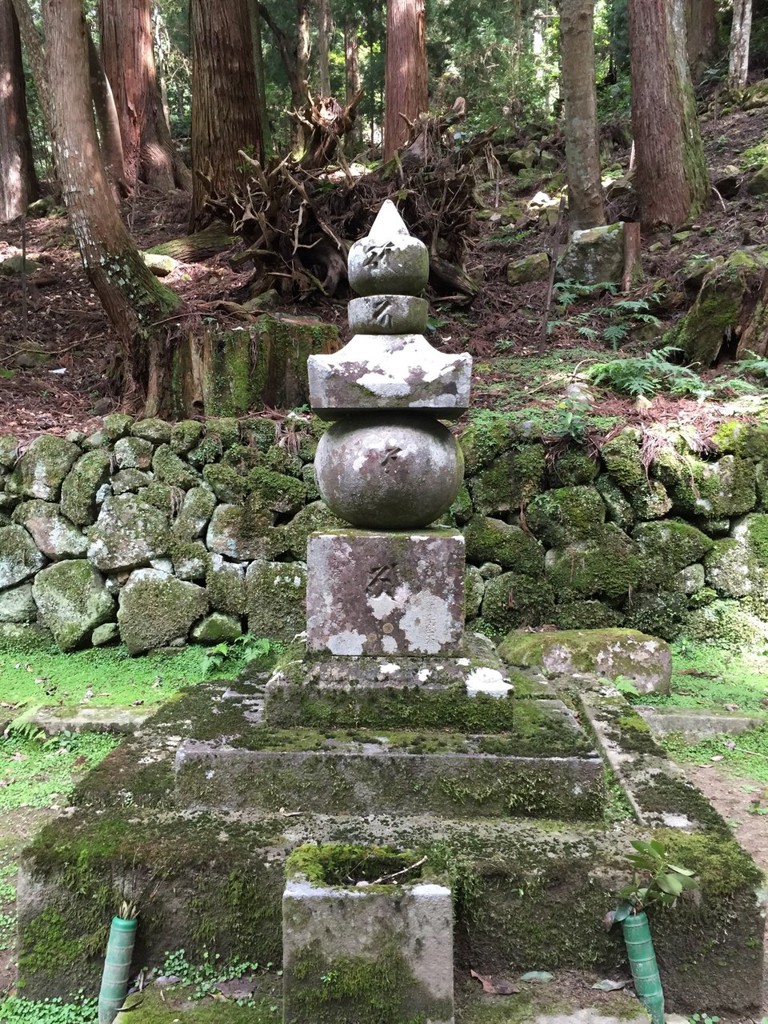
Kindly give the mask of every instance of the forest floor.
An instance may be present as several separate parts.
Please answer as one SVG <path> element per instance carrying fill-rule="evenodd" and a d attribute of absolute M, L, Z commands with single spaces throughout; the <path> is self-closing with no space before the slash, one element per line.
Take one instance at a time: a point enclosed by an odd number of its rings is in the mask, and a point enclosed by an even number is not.
<path fill-rule="evenodd" d="M 670 232 L 643 239 L 643 280 L 628 295 L 580 294 L 568 281 L 556 287 L 545 354 L 536 352 L 546 303 L 546 281 L 510 287 L 505 273 L 509 261 L 552 248 L 552 229 L 546 219 L 524 215 L 507 224 L 502 214 L 512 205 L 522 209 L 542 189 L 554 198 L 563 180 L 562 168 L 546 174 L 533 172 L 479 183 L 478 193 L 488 204 L 467 261 L 468 271 L 481 277 L 484 283 L 470 310 L 433 300 L 430 341 L 443 351 L 468 351 L 475 357 L 474 408 L 525 408 L 545 416 L 561 403 L 567 387 L 591 364 L 609 359 L 641 356 L 658 347 L 661 338 L 694 300 L 683 284 L 686 264 L 694 257 L 726 256 L 741 246 L 768 244 L 768 216 L 763 198 L 741 192 L 727 201 L 715 197 L 684 239 L 676 240 Z M 102 417 L 120 407 L 110 388 L 114 335 L 101 306 L 85 276 L 67 218 L 60 212 L 26 222 L 26 252 L 40 267 L 26 278 L 0 275 L 0 429 L 28 442 L 39 432 L 93 431 Z M 733 373 L 725 364 L 698 373 L 704 386 L 713 392 L 707 399 L 658 395 L 651 410 L 633 399 L 597 389 L 587 425 L 604 434 L 626 421 L 683 419 L 706 431 L 719 417 L 724 393 L 717 387 Z M 227 319 L 215 306 L 242 293 L 253 268 L 233 269 L 228 260 L 245 245 L 238 246 L 200 263 L 180 263 L 164 282 L 200 309 L 207 307 L 220 319 Z M 736 165 L 743 171 L 768 152 L 760 147 L 768 134 L 768 109 L 735 112 L 702 123 L 710 166 Z M 186 234 L 188 197 L 178 192 L 164 197 L 143 189 L 124 208 L 124 218 L 141 249 Z M 346 340 L 346 301 L 322 299 L 279 309 L 338 323 Z M 0 262 L 22 251 L 21 224 L 0 228 Z M 626 168 L 630 153 L 617 150 L 614 167 Z M 620 200 L 608 206 L 609 220 L 623 215 Z M 658 281 L 667 282 L 665 300 L 657 302 Z M 633 312 L 625 302 L 640 304 Z M 550 425 L 557 435 L 557 416 Z"/>

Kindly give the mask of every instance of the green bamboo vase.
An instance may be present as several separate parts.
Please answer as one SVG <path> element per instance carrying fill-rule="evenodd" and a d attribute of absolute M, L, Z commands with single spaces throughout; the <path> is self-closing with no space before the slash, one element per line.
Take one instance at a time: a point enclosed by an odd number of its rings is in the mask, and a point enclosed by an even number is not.
<path fill-rule="evenodd" d="M 124 1003 L 127 992 L 133 951 L 137 927 L 137 920 L 113 917 L 110 930 L 98 1002 L 98 1024 L 112 1024 Z"/>
<path fill-rule="evenodd" d="M 653 1024 L 664 1024 L 664 996 L 647 915 L 643 911 L 630 915 L 622 921 L 623 934 L 634 984 L 637 995 L 650 1014 Z"/>

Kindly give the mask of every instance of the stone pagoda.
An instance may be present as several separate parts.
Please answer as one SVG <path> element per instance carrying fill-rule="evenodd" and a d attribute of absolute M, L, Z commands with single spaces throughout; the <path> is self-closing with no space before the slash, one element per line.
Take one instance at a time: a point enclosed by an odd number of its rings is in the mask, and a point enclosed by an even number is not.
<path fill-rule="evenodd" d="M 463 479 L 463 457 L 458 443 L 442 421 L 456 419 L 468 408 L 472 359 L 468 354 L 444 355 L 433 348 L 422 334 L 427 325 L 428 303 L 421 296 L 429 276 L 428 248 L 409 233 L 393 202 L 386 200 L 368 235 L 351 246 L 348 267 L 350 285 L 359 297 L 349 301 L 349 321 L 355 335 L 339 353 L 309 357 L 310 402 L 317 416 L 334 422 L 320 441 L 315 463 L 318 486 L 325 503 L 352 528 L 316 532 L 308 540 L 307 642 L 311 651 L 350 656 L 418 656 L 462 653 L 464 614 L 464 539 L 459 531 L 434 525 L 454 502 Z"/>

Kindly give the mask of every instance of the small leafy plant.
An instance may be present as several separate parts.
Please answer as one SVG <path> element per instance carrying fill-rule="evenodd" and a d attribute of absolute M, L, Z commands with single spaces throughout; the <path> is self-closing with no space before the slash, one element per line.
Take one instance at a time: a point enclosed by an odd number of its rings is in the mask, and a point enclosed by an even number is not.
<path fill-rule="evenodd" d="M 203 657 L 205 661 L 205 676 L 210 677 L 224 668 L 231 669 L 244 666 L 256 660 L 265 659 L 275 655 L 283 649 L 280 644 L 265 638 L 254 637 L 248 633 L 230 642 L 223 642 L 205 649 Z"/>
<path fill-rule="evenodd" d="M 641 357 L 618 359 L 593 364 L 585 372 L 585 376 L 594 384 L 607 387 L 619 393 L 632 397 L 650 398 L 662 391 L 679 397 L 688 396 L 697 397 L 707 392 L 705 384 L 693 369 L 672 363 L 669 357 L 679 352 L 676 346 L 666 346 Z"/>
<path fill-rule="evenodd" d="M 664 844 L 657 840 L 634 840 L 631 844 L 635 852 L 626 856 L 633 869 L 633 879 L 619 892 L 622 902 L 614 913 L 612 923 L 617 923 L 629 916 L 654 906 L 673 907 L 684 891 L 698 889 L 699 882 L 693 871 L 669 862 Z"/>

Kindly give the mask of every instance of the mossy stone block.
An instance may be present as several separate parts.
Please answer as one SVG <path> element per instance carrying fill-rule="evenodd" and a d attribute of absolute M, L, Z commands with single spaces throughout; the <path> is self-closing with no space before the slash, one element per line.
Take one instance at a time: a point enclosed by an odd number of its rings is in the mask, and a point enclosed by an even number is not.
<path fill-rule="evenodd" d="M 564 487 L 542 493 L 533 498 L 526 509 L 526 521 L 531 530 L 550 547 L 562 547 L 572 542 L 588 538 L 598 532 L 606 517 L 606 506 L 598 490 L 592 486 L 581 485 L 572 487 Z"/>
<path fill-rule="evenodd" d="M 87 539 L 61 511 L 57 505 L 39 500 L 34 500 L 21 503 L 13 512 L 13 521 L 25 527 L 32 537 L 38 549 L 49 559 L 55 561 L 85 556 L 88 545 Z"/>
<path fill-rule="evenodd" d="M 152 468 L 158 481 L 183 490 L 187 490 L 194 487 L 200 483 L 200 475 L 171 450 L 170 445 L 162 444 L 156 449 L 152 461 Z"/>
<path fill-rule="evenodd" d="M 205 432 L 205 427 L 200 421 L 186 419 L 179 422 L 174 425 L 171 432 L 170 445 L 172 451 L 178 455 L 186 455 L 199 444 Z"/>
<path fill-rule="evenodd" d="M 240 422 L 233 416 L 211 416 L 205 421 L 206 436 L 215 438 L 220 441 L 223 453 L 240 442 Z"/>
<path fill-rule="evenodd" d="M 482 618 L 498 629 L 507 630 L 521 626 L 538 626 L 552 621 L 554 602 L 554 593 L 551 587 L 541 576 L 534 578 L 514 572 L 507 572 L 486 582 L 482 604 Z"/>
<path fill-rule="evenodd" d="M 635 523 L 636 517 L 632 507 L 620 488 L 608 475 L 604 474 L 597 477 L 596 486 L 604 501 L 607 509 L 608 519 L 624 531 L 630 530 Z"/>
<path fill-rule="evenodd" d="M 139 469 L 146 470 L 151 467 L 155 445 L 151 440 L 132 436 L 116 440 L 114 447 L 114 458 L 119 469 Z"/>
<path fill-rule="evenodd" d="M 261 501 L 264 506 L 277 513 L 294 514 L 306 503 L 306 490 L 302 481 L 286 475 L 256 467 L 249 472 L 246 479 L 246 489 L 249 494 Z"/>
<path fill-rule="evenodd" d="M 40 435 L 35 439 L 18 461 L 6 483 L 5 490 L 9 494 L 55 502 L 59 500 L 63 482 L 72 467 L 82 454 L 80 448 L 74 444 L 54 435 Z"/>
<path fill-rule="evenodd" d="M 207 434 L 198 445 L 197 445 L 188 453 L 187 458 L 190 464 L 201 471 L 204 467 L 217 462 L 222 456 L 224 449 L 220 438 L 212 434 Z"/>
<path fill-rule="evenodd" d="M 555 486 L 568 487 L 593 483 L 598 475 L 600 470 L 599 462 L 584 451 L 573 448 L 568 448 L 555 461 L 549 472 Z"/>
<path fill-rule="evenodd" d="M 247 563 L 229 562 L 218 554 L 211 554 L 206 573 L 206 587 L 211 607 L 220 612 L 234 616 L 244 615 L 247 609 L 245 579 Z"/>
<path fill-rule="evenodd" d="M 33 595 L 41 619 L 53 635 L 60 648 L 65 651 L 73 650 L 88 641 L 94 629 L 113 618 L 115 610 L 115 600 L 106 590 L 103 576 L 84 559 L 60 561 L 40 571 L 35 578 L 33 585 Z"/>
<path fill-rule="evenodd" d="M 219 612 L 213 612 L 192 628 L 191 639 L 195 642 L 208 645 L 231 642 L 241 636 L 243 631 L 239 618 Z"/>
<path fill-rule="evenodd" d="M 555 606 L 552 619 L 558 629 L 567 631 L 573 630 L 598 629 L 623 626 L 625 619 L 624 613 L 603 602 L 592 600 L 583 600 L 575 602 L 566 602 Z"/>
<path fill-rule="evenodd" d="M 102 431 L 108 440 L 113 442 L 127 435 L 130 431 L 134 423 L 133 417 L 125 414 L 117 413 L 113 413 L 104 417 L 102 425 Z"/>
<path fill-rule="evenodd" d="M 315 501 L 299 510 L 289 523 L 276 527 L 273 534 L 275 555 L 290 554 L 297 560 L 305 560 L 307 553 L 307 541 L 310 534 L 316 530 L 341 529 L 346 525 L 321 501 Z"/>
<path fill-rule="evenodd" d="M 132 573 L 121 591 L 117 618 L 121 637 L 131 655 L 136 655 L 154 649 L 184 642 L 193 624 L 208 611 L 208 599 L 204 589 L 194 584 L 178 580 L 173 576 L 154 569 L 139 569 Z"/>
<path fill-rule="evenodd" d="M 233 561 L 239 562 L 268 558 L 273 548 L 271 533 L 273 522 L 273 515 L 257 501 L 250 499 L 241 505 L 223 504 L 216 507 L 207 530 L 206 545 L 210 552 L 222 555 Z"/>
<path fill-rule="evenodd" d="M 669 641 L 677 639 L 683 630 L 687 620 L 688 602 L 685 594 L 670 590 L 660 590 L 652 593 L 637 592 L 632 594 L 631 601 L 627 602 L 626 615 L 626 627 Z"/>
<path fill-rule="evenodd" d="M 532 282 L 548 280 L 550 270 L 550 258 L 546 252 L 533 254 L 511 262 L 507 265 L 507 280 L 509 285 L 515 286 Z"/>
<path fill-rule="evenodd" d="M 668 643 L 635 630 L 605 629 L 536 633 L 511 632 L 499 646 L 498 653 L 506 663 L 521 668 L 538 668 L 553 676 L 581 673 L 615 679 L 621 676 L 630 678 L 641 693 L 668 692 L 672 669 L 671 652 Z"/>
<path fill-rule="evenodd" d="M 18 439 L 11 435 L 5 434 L 0 436 L 0 467 L 7 469 L 13 469 L 17 458 L 19 445 Z"/>
<path fill-rule="evenodd" d="M 142 489 L 149 486 L 153 481 L 153 474 L 144 470 L 134 469 L 127 469 L 118 471 L 110 480 L 113 495 L 118 495 L 128 493 L 137 493 Z"/>
<path fill-rule="evenodd" d="M 246 603 L 248 618 L 248 631 L 258 637 L 289 640 L 306 629 L 306 595 L 307 573 L 306 564 L 302 562 L 252 562 L 246 573 Z"/>
<path fill-rule="evenodd" d="M 0 527 L 0 590 L 14 586 L 32 577 L 45 563 L 45 559 L 26 530 L 19 525 L 13 524 L 5 527 Z"/>
<path fill-rule="evenodd" d="M 34 622 L 37 617 L 37 608 L 34 601 L 31 584 L 25 583 L 0 592 L 0 623 L 27 623 Z"/>
<path fill-rule="evenodd" d="M 646 522 L 636 525 L 632 535 L 633 539 L 639 546 L 646 560 L 648 579 L 659 585 L 670 582 L 679 571 L 690 565 L 701 561 L 713 547 L 712 539 L 692 525 L 682 521 L 667 520 L 658 522 Z"/>
<path fill-rule="evenodd" d="M 101 571 L 116 572 L 132 569 L 149 564 L 150 560 L 167 554 L 169 534 L 169 520 L 167 515 L 142 497 L 151 488 L 145 488 L 141 495 L 126 494 L 107 498 L 103 504 L 96 523 L 90 530 L 89 537 L 88 559 Z"/>
<path fill-rule="evenodd" d="M 221 463 L 208 463 L 203 466 L 203 479 L 208 487 L 212 490 L 219 501 L 231 504 L 237 503 L 243 499 L 246 493 L 246 482 L 242 474 L 235 467 Z"/>
<path fill-rule="evenodd" d="M 514 438 L 511 430 L 512 420 L 509 414 L 485 410 L 474 415 L 472 420 L 460 435 L 459 440 L 464 454 L 466 474 L 471 477 L 480 469 L 489 464 L 512 447 Z"/>
<path fill-rule="evenodd" d="M 485 589 L 485 581 L 478 568 L 469 564 L 465 571 L 465 619 L 471 620 L 479 616 Z"/>
<path fill-rule="evenodd" d="M 131 435 L 151 442 L 156 445 L 169 443 L 171 438 L 172 427 L 170 423 L 158 418 L 147 418 L 136 421 L 131 428 Z"/>
<path fill-rule="evenodd" d="M 309 400 L 307 361 L 310 355 L 329 355 L 341 348 L 339 327 L 306 317 L 288 316 L 275 317 L 266 315 L 259 318 L 255 327 L 257 351 L 251 379 L 251 405 L 289 409 L 307 404 Z"/>
<path fill-rule="evenodd" d="M 647 474 L 642 459 L 639 441 L 634 431 L 625 431 L 604 444 L 601 449 L 600 454 L 609 474 L 621 488 L 631 495 L 634 491 L 644 486 L 647 481 Z"/>
<path fill-rule="evenodd" d="M 559 550 L 552 549 L 547 553 L 546 564 L 547 582 L 559 593 L 567 589 L 582 597 L 595 597 L 618 598 L 626 595 L 637 586 L 644 573 L 644 560 L 640 547 L 636 544 L 613 523 L 607 523 L 598 528 L 591 539 L 575 542 Z"/>
<path fill-rule="evenodd" d="M 707 463 L 693 456 L 675 457 L 669 454 L 657 461 L 656 473 L 666 485 L 673 499 L 675 511 L 684 516 L 698 516 L 705 520 L 713 521 L 742 514 L 752 510 L 757 503 L 756 470 L 754 462 L 728 454 L 715 462 Z"/>
<path fill-rule="evenodd" d="M 540 575 L 544 567 L 544 550 L 534 538 L 519 527 L 500 520 L 481 516 L 474 516 L 464 529 L 463 534 L 465 538 L 468 561 L 480 565 L 484 563 L 496 563 L 504 568 L 513 569 L 517 572 L 535 576 Z"/>
<path fill-rule="evenodd" d="M 190 488 L 185 495 L 181 510 L 173 524 L 172 531 L 175 538 L 187 540 L 192 540 L 202 537 L 210 521 L 216 506 L 216 496 L 208 487 L 202 486 Z"/>

